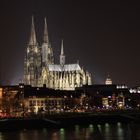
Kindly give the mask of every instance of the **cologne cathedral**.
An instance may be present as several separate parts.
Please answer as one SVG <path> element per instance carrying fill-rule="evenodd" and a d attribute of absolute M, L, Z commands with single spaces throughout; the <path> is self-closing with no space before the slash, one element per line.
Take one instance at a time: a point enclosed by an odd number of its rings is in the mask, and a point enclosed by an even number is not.
<path fill-rule="evenodd" d="M 41 87 L 45 85 L 48 88 L 63 90 L 73 90 L 77 87 L 80 87 L 84 85 L 91 85 L 91 77 L 90 73 L 89 73 L 82 68 L 80 66 L 78 63 L 67 64 L 65 60 L 66 60 L 65 53 L 64 55 L 64 51 L 63 40 L 61 44 L 60 63 L 55 65 L 53 55 L 53 50 L 49 41 L 48 35 L 48 31 L 46 19 L 45 18 L 44 25 L 44 29 L 43 42 L 40 46 L 38 43 L 36 36 L 34 21 L 32 17 L 31 32 L 29 42 L 27 46 L 25 54 L 24 67 L 24 84 L 26 85 L 30 85 L 34 87 Z"/>

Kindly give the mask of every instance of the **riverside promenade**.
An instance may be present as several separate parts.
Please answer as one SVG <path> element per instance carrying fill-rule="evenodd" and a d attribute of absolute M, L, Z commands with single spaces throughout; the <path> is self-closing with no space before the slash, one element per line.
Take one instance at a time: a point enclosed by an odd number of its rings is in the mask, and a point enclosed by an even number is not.
<path fill-rule="evenodd" d="M 133 122 L 136 123 L 140 123 L 140 111 L 138 110 L 116 110 L 118 111 L 113 111 L 97 112 L 71 113 L 63 113 L 44 115 L 45 114 L 36 115 L 28 117 L 14 118 L 1 118 L 0 121 L 0 131 L 5 131 L 22 129 L 26 129 L 43 128 L 53 128 L 66 127 L 70 127 L 73 125 L 82 125 L 95 124 L 114 123 L 120 122 L 125 123 L 129 123 Z"/>

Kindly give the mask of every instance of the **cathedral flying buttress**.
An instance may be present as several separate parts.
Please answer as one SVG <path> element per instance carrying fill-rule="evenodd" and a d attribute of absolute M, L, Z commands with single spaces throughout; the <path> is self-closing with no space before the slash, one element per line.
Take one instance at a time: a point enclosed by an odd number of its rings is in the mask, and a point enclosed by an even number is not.
<path fill-rule="evenodd" d="M 34 20 L 32 17 L 31 32 L 30 39 L 26 49 L 26 53 L 24 63 L 24 84 L 29 85 L 36 87 L 42 87 L 44 84 L 48 88 L 63 90 L 75 90 L 76 87 L 80 87 L 84 85 L 90 85 L 92 84 L 91 79 L 91 74 L 86 71 L 86 73 L 83 68 L 80 67 L 79 63 L 71 64 L 67 64 L 66 62 L 66 58 L 64 52 L 64 48 L 63 39 L 61 44 L 60 63 L 55 65 L 53 55 L 53 50 L 49 41 L 48 33 L 48 29 L 46 19 L 46 17 L 44 21 L 44 31 L 43 42 L 41 46 L 39 46 L 37 42 L 35 30 Z"/>

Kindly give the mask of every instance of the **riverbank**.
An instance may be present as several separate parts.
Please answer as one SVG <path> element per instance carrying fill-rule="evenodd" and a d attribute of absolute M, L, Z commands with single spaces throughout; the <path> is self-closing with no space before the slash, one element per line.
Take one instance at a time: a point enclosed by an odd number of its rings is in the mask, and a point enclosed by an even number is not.
<path fill-rule="evenodd" d="M 26 129 L 43 128 L 54 128 L 65 127 L 69 127 L 73 125 L 81 125 L 94 124 L 113 123 L 121 122 L 124 123 L 131 123 L 129 122 L 139 123 L 140 121 L 140 112 L 136 112 L 130 111 L 128 112 L 109 112 L 91 113 L 73 113 L 57 114 L 53 114 L 46 116 L 38 116 L 30 118 L 14 118 L 0 119 L 0 131 L 5 131 L 21 129 Z"/>

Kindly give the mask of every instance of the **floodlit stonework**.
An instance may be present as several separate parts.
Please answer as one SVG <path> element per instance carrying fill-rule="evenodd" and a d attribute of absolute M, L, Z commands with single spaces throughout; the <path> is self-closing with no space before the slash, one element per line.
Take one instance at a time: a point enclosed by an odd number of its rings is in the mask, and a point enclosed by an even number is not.
<path fill-rule="evenodd" d="M 90 85 L 92 84 L 91 79 L 91 74 L 86 71 L 84 71 L 84 69 L 80 67 L 79 63 L 71 64 L 67 64 L 65 58 L 66 58 L 64 52 L 63 39 L 61 45 L 60 63 L 55 65 L 53 55 L 53 50 L 49 41 L 48 36 L 48 32 L 46 19 L 45 18 L 44 31 L 43 42 L 41 46 L 39 46 L 38 42 L 37 42 L 35 30 L 34 20 L 32 17 L 31 33 L 29 42 L 26 49 L 26 52 L 24 64 L 24 84 L 33 86 L 34 87 L 41 87 L 44 85 L 49 88 L 64 90 L 74 90 L 76 86 L 77 87 L 81 87 L 83 85 Z"/>

